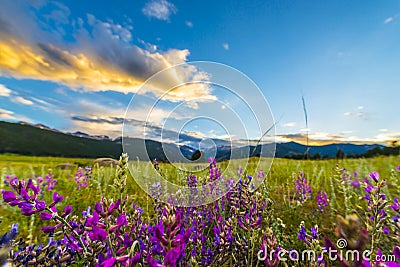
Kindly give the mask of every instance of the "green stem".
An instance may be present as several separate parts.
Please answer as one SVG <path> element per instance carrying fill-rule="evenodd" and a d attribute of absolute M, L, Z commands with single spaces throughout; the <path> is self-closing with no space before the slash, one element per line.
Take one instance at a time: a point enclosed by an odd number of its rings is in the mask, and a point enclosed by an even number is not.
<path fill-rule="evenodd" d="M 60 222 L 65 226 L 70 229 L 73 234 L 80 244 L 84 251 L 84 254 L 87 254 L 87 249 L 82 240 L 80 235 L 74 231 L 74 230 L 70 224 L 63 218 L 57 214 L 54 213 L 51 209 L 47 207 L 46 210 L 51 213 L 54 214 L 54 219 L 58 220 Z"/>

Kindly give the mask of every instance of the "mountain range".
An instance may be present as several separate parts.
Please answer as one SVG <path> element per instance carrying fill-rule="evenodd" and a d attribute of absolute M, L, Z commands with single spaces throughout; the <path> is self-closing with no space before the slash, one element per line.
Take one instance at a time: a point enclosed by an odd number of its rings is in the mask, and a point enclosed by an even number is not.
<path fill-rule="evenodd" d="M 118 158 L 122 152 L 122 138 L 120 137 L 113 140 L 107 136 L 101 135 L 90 135 L 82 132 L 66 133 L 53 129 L 42 124 L 33 125 L 25 122 L 13 123 L 0 121 L 0 153 L 12 153 L 26 155 L 72 157 L 95 158 L 103 157 Z M 322 146 L 308 146 L 308 155 L 313 156 L 318 155 L 331 158 L 335 157 L 339 150 L 345 155 L 351 156 L 363 154 L 370 150 L 378 147 L 383 149 L 383 145 L 330 144 Z M 168 159 L 165 153 L 165 149 L 176 152 L 180 150 L 184 157 L 191 160 L 197 149 L 187 145 L 179 146 L 175 144 L 161 144 L 159 141 L 147 140 L 145 142 L 149 158 L 157 158 L 164 161 Z M 217 160 L 224 160 L 234 157 L 241 157 L 251 155 L 258 155 L 263 151 L 271 149 L 272 144 L 231 148 L 222 143 L 215 152 L 215 156 Z M 278 158 L 300 156 L 305 154 L 307 150 L 307 146 L 293 142 L 277 143 L 275 154 Z M 129 138 L 129 143 L 134 144 L 138 143 L 143 143 L 143 139 L 133 138 Z M 145 160 L 147 155 L 138 155 L 139 159 Z"/>

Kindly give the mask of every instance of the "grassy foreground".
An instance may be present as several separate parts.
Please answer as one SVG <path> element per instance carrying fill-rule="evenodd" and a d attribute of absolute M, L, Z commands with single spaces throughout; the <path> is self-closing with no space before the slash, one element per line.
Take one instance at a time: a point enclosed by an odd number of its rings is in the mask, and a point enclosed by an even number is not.
<path fill-rule="evenodd" d="M 365 228 L 368 232 L 363 248 L 372 248 L 374 255 L 381 253 L 393 254 L 399 239 L 398 225 L 390 221 L 396 213 L 383 216 L 377 213 L 384 208 L 376 208 L 376 214 L 369 215 L 374 212 L 375 205 L 367 199 L 369 184 L 364 179 L 371 180 L 372 189 L 379 188 L 377 196 L 384 195 L 387 201 L 385 214 L 396 210 L 389 208 L 395 198 L 400 196 L 399 177 L 397 169 L 400 162 L 400 157 L 393 156 L 368 159 L 322 160 L 314 161 L 298 161 L 282 159 L 275 159 L 263 185 L 254 193 L 245 192 L 249 201 L 261 209 L 259 216 L 262 221 L 251 221 L 252 216 L 251 206 L 239 212 L 222 206 L 221 201 L 216 204 L 210 204 L 215 211 L 215 220 L 208 221 L 209 227 L 201 228 L 204 240 L 198 241 L 193 237 L 200 228 L 191 232 L 184 247 L 179 248 L 185 252 L 185 259 L 177 258 L 169 262 L 174 246 L 170 244 L 166 247 L 161 243 L 160 251 L 135 255 L 142 266 L 153 266 L 149 254 L 161 266 L 215 266 L 221 264 L 225 251 L 221 247 L 221 241 L 214 240 L 215 235 L 221 234 L 225 239 L 228 233 L 236 232 L 235 242 L 241 242 L 244 236 L 248 246 L 246 252 L 236 251 L 238 255 L 246 255 L 232 258 L 222 264 L 229 266 L 285 266 L 286 263 L 278 261 L 268 262 L 257 260 L 257 254 L 260 248 L 280 248 L 301 250 L 308 248 L 319 249 L 330 240 L 335 244 L 337 239 L 346 238 L 349 245 L 362 237 L 360 229 Z M 10 155 L 0 155 L 1 190 L 11 190 L 7 182 L 14 177 L 27 180 L 41 181 L 41 197 L 49 204 L 55 191 L 65 199 L 56 206 L 59 213 L 68 205 L 73 208 L 68 218 L 76 221 L 90 205 L 93 211 L 96 202 L 101 202 L 103 197 L 113 202 L 127 194 L 126 202 L 134 203 L 144 210 L 140 220 L 159 225 L 160 219 L 172 212 L 169 208 L 156 203 L 142 191 L 129 172 L 121 190 L 114 180 L 120 178 L 120 171 L 112 167 L 101 167 L 93 164 L 93 160 L 72 158 L 34 157 Z M 26 245 L 45 243 L 50 239 L 41 229 L 50 223 L 37 214 L 29 216 L 22 215 L 19 208 L 0 201 L 0 233 L 8 232 L 12 224 L 18 223 L 19 237 L 23 237 Z M 186 174 L 178 172 L 170 164 L 159 164 L 160 169 L 169 181 L 186 184 Z M 229 226 L 222 226 L 217 216 L 229 216 L 230 213 L 234 219 Z M 92 259 L 92 265 L 105 266 L 107 252 L 103 251 L 104 256 Z M 371 175 L 374 171 L 379 173 L 379 181 L 385 180 L 384 186 L 375 185 Z M 315 266 L 322 264 L 328 266 L 342 264 L 325 259 L 320 262 L 310 262 Z M 244 170 L 243 177 L 244 186 L 249 181 L 246 172 L 251 173 L 259 170 L 250 170 L 255 164 L 250 164 L 249 170 Z M 118 210 L 120 216 L 134 212 L 131 208 Z M 116 255 L 110 252 L 114 259 L 112 266 L 122 263 Z M 72 263 L 86 265 L 78 257 Z M 223 162 L 215 167 L 223 169 L 227 162 Z M 182 221 L 182 235 L 188 229 Z M 208 240 L 207 248 L 199 246 Z M 300 261 L 289 264 L 303 266 Z M 374 222 L 378 220 L 386 221 L 380 225 Z M 176 210 L 173 212 L 185 214 L 185 211 Z M 248 230 L 249 225 L 254 228 L 254 232 Z M 209 253 L 203 249 L 216 250 Z M 230 244 L 230 251 L 236 247 Z M 233 198 L 235 192 L 226 199 Z M 244 218 L 242 214 L 251 214 Z M 147 235 L 152 235 L 148 229 Z M 207 177 L 208 172 L 202 174 Z"/>

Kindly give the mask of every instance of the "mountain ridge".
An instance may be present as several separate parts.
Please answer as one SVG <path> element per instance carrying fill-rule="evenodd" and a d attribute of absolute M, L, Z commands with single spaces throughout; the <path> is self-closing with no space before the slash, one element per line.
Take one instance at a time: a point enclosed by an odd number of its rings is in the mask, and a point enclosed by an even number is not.
<path fill-rule="evenodd" d="M 69 133 L 65 133 L 42 124 L 15 123 L 0 121 L 0 153 L 13 153 L 26 155 L 45 156 L 77 157 L 90 158 L 107 157 L 118 158 L 122 152 L 122 138 L 118 137 L 114 139 L 104 135 L 91 135 L 81 132 Z M 378 144 L 368 145 L 360 145 L 348 143 L 342 144 L 332 144 L 321 146 L 308 146 L 308 155 L 332 158 L 336 156 L 339 150 L 345 155 L 351 156 L 364 154 L 368 151 L 377 147 L 381 149 L 386 147 Z M 253 151 L 255 151 L 254 155 L 258 155 L 267 146 L 271 146 L 274 144 L 264 144 L 256 146 L 251 146 L 235 147 L 230 149 L 225 146 L 218 147 L 216 153 L 217 160 L 226 160 L 230 158 L 233 153 L 239 151 L 241 156 L 253 156 Z M 307 150 L 307 146 L 294 142 L 289 142 L 285 143 L 276 143 L 275 157 L 281 158 L 288 157 L 300 157 L 305 155 Z M 152 140 L 146 140 L 146 147 L 150 158 L 157 158 L 166 162 L 167 158 L 160 142 Z M 179 146 L 175 144 L 167 144 L 174 149 L 178 148 L 186 158 L 190 159 L 197 148 L 188 145 Z M 143 139 L 136 138 L 136 142 L 143 142 Z M 144 160 L 146 156 L 142 155 L 138 158 Z"/>

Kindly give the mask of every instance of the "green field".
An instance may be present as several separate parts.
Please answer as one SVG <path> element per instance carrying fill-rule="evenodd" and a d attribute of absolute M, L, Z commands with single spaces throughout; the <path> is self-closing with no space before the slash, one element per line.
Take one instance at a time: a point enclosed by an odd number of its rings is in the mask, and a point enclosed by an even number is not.
<path fill-rule="evenodd" d="M 287 247 L 302 248 L 302 242 L 297 239 L 299 225 L 304 221 L 308 228 L 318 224 L 319 235 L 335 239 L 335 232 L 338 216 L 357 215 L 362 225 L 367 223 L 365 212 L 364 187 L 354 187 L 342 180 L 343 173 L 353 176 L 353 172 L 357 171 L 357 176 L 360 181 L 374 171 L 379 172 L 381 179 L 386 179 L 387 186 L 383 188 L 383 192 L 390 201 L 400 193 L 399 176 L 396 169 L 400 162 L 400 157 L 391 156 L 368 159 L 319 160 L 301 160 L 275 159 L 263 185 L 256 191 L 262 194 L 262 199 L 272 202 L 268 210 L 264 212 L 268 219 L 267 227 L 258 234 L 265 233 L 265 229 L 274 229 L 275 235 L 280 237 L 281 242 Z M 51 203 L 52 191 L 56 191 L 65 198 L 56 209 L 63 210 L 67 204 L 73 207 L 72 219 L 77 217 L 90 206 L 93 208 L 95 203 L 101 201 L 102 197 L 115 200 L 121 197 L 123 192 L 128 194 L 128 202 L 138 204 L 144 211 L 143 217 L 149 222 L 157 220 L 155 208 L 153 200 L 138 186 L 133 177 L 145 177 L 154 173 L 149 171 L 153 166 L 149 163 L 136 163 L 136 171 L 128 176 L 126 187 L 122 190 L 116 189 L 114 185 L 114 179 L 117 175 L 117 169 L 113 167 L 101 167 L 94 164 L 94 160 L 73 158 L 37 157 L 10 155 L 0 155 L 0 163 L 1 177 L 3 181 L 15 176 L 25 179 L 32 179 L 38 181 L 39 177 L 45 178 L 47 174 L 57 180 L 54 190 L 49 191 L 43 190 L 42 198 Z M 13 223 L 19 223 L 19 237 L 23 237 L 27 245 L 47 242 L 48 238 L 40 229 L 49 223 L 42 221 L 38 215 L 23 216 L 17 207 L 11 207 L 1 200 L 0 205 L 0 232 L 7 232 Z M 295 180 L 300 170 L 303 172 L 313 192 L 311 198 L 300 205 L 296 200 Z M 172 164 L 160 163 L 160 168 L 165 178 L 170 181 L 179 184 L 185 184 L 187 173 L 178 170 Z M 75 174 L 78 169 L 86 166 L 92 167 L 92 174 L 86 186 L 78 189 L 75 179 Z M 316 202 L 316 194 L 321 190 L 327 193 L 329 200 L 329 205 L 324 212 L 319 211 Z M 390 252 L 394 243 L 389 238 L 379 235 L 380 247 L 383 251 Z M 253 174 L 258 158 L 251 158 L 246 173 Z M 217 166 L 223 170 L 229 162 L 220 162 Z M 8 185 L 1 183 L 1 189 L 9 189 Z M 200 173 L 206 179 L 207 169 Z M 283 223 L 285 227 L 277 226 L 276 222 Z M 346 168 L 345 172 L 340 168 Z M 257 250 L 256 246 L 252 249 Z"/>
<path fill-rule="evenodd" d="M 291 201 L 294 177 L 299 171 L 303 171 L 308 179 L 313 191 L 323 190 L 329 194 L 333 184 L 335 192 L 340 191 L 334 179 L 336 163 L 339 167 L 344 167 L 350 172 L 357 171 L 360 177 L 366 176 L 373 171 L 378 171 L 382 177 L 389 178 L 387 195 L 398 195 L 400 191 L 399 180 L 390 180 L 391 171 L 400 164 L 400 157 L 380 157 L 369 159 L 320 160 L 316 161 L 275 159 L 265 182 L 268 188 L 270 198 L 274 201 L 274 210 L 277 217 L 285 218 L 285 222 L 289 229 L 298 227 L 300 220 L 304 220 L 305 209 L 309 211 L 309 218 L 313 224 L 323 221 L 328 230 L 334 222 L 335 216 L 339 214 L 344 215 L 340 209 L 331 209 L 331 216 L 315 216 L 312 212 L 313 206 L 306 206 L 299 210 L 294 209 Z M 115 175 L 115 168 L 93 165 L 94 160 L 73 158 L 39 157 L 12 155 L 0 155 L 0 166 L 2 181 L 7 174 L 27 179 L 36 176 L 45 177 L 50 168 L 57 182 L 55 190 L 65 197 L 64 205 L 69 204 L 75 208 L 74 212 L 80 212 L 101 199 L 102 196 L 111 197 L 108 193 Z M 41 223 L 40 218 L 31 219 L 21 215 L 17 209 L 8 207 L 2 202 L 0 208 L 1 219 L 0 232 L 4 232 L 10 227 L 11 223 L 20 222 L 21 236 L 26 236 L 33 232 L 33 241 L 41 241 Z M 133 178 L 129 177 L 127 185 L 127 192 L 134 201 L 144 209 L 153 203 L 136 183 Z M 88 187 L 77 190 L 74 179 L 75 171 L 79 166 L 83 167 L 88 166 L 93 167 L 93 177 Z M 168 180 L 182 183 L 185 178 L 185 173 L 178 172 L 175 167 L 168 164 L 161 164 L 161 169 Z M 331 199 L 331 207 L 341 207 L 344 200 L 342 194 L 335 194 L 337 199 Z M 61 169 L 56 167 L 66 163 L 73 165 L 70 169 Z M 223 169 L 227 162 L 223 162 L 218 166 Z M 248 171 L 252 173 L 252 160 Z M 50 193 L 44 197 L 51 198 Z M 4 188 L 3 182 L 0 188 Z"/>

